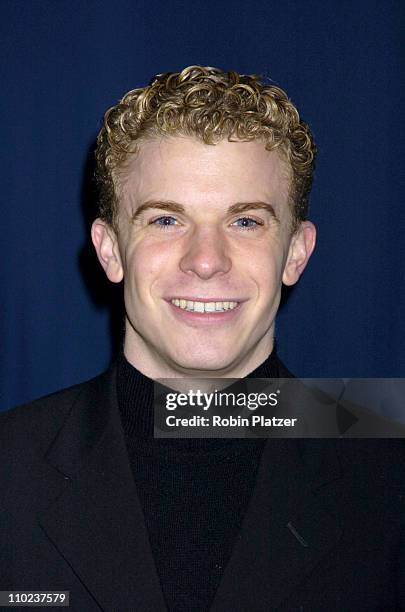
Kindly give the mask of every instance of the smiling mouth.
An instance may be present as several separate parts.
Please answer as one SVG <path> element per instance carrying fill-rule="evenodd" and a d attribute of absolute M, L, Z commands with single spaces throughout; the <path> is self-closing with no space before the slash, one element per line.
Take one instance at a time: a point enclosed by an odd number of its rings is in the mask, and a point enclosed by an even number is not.
<path fill-rule="evenodd" d="M 190 312 L 207 313 L 215 313 L 224 312 L 235 309 L 240 303 L 236 301 L 193 301 L 187 300 L 180 298 L 175 298 L 170 301 L 173 305 L 179 308 Z"/>

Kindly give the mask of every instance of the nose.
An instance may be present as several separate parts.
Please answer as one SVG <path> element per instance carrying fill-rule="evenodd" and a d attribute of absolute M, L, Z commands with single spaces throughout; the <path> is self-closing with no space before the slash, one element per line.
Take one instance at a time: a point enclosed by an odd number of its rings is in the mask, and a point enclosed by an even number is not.
<path fill-rule="evenodd" d="M 226 251 L 226 241 L 218 228 L 205 226 L 196 228 L 192 235 L 189 236 L 185 251 L 180 261 L 180 269 L 187 274 L 194 274 L 202 279 L 207 280 L 219 274 L 225 274 L 230 271 L 232 266 L 231 259 Z"/>

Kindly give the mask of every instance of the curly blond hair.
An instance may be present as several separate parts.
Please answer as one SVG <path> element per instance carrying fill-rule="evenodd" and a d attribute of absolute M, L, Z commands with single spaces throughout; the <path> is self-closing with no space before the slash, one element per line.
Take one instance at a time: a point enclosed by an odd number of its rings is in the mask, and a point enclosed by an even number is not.
<path fill-rule="evenodd" d="M 234 71 L 224 72 L 215 67 L 189 66 L 181 71 L 161 74 L 153 78 L 148 86 L 129 91 L 118 104 L 109 109 L 104 116 L 104 122 L 97 139 L 96 160 L 96 179 L 99 187 L 100 203 L 100 217 L 116 230 L 118 208 L 117 185 L 118 172 L 132 154 L 137 151 L 141 140 L 158 135 L 179 135 L 196 137 L 204 143 L 213 145 L 226 138 L 230 141 L 243 141 L 262 140 L 267 150 L 277 149 L 291 167 L 291 180 L 289 196 L 294 231 L 308 215 L 308 200 L 312 182 L 316 149 L 311 132 L 284 91 L 278 87 L 263 83 L 258 75 L 242 75 Z"/>

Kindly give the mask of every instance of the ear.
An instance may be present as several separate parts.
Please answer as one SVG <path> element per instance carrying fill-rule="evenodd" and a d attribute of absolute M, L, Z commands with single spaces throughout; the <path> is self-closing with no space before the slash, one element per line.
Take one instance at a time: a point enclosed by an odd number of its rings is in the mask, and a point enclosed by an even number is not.
<path fill-rule="evenodd" d="M 295 284 L 304 270 L 311 255 L 315 247 L 316 237 L 316 227 L 309 221 L 303 221 L 300 225 L 296 232 L 292 235 L 286 262 L 284 269 L 282 280 L 284 284 L 289 286 Z"/>
<path fill-rule="evenodd" d="M 91 234 L 93 244 L 97 253 L 98 258 L 108 278 L 111 282 L 118 283 L 123 279 L 123 267 L 118 245 L 117 237 L 115 231 L 104 221 L 99 218 L 92 223 Z"/>

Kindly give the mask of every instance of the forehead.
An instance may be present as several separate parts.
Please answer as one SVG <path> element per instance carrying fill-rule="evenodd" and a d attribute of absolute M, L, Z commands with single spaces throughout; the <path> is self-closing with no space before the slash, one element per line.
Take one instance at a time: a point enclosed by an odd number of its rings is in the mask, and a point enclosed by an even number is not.
<path fill-rule="evenodd" d="M 193 138 L 176 136 L 149 139 L 141 143 L 138 152 L 129 159 L 120 176 L 120 199 L 123 206 L 129 207 L 132 211 L 146 200 L 166 199 L 176 201 L 186 206 L 209 204 L 226 207 L 236 202 L 245 201 L 269 201 L 280 209 L 287 206 L 290 177 L 288 166 L 276 151 L 267 151 L 263 142 L 259 141 L 243 142 L 229 142 L 225 139 L 214 145 L 208 145 Z"/>

